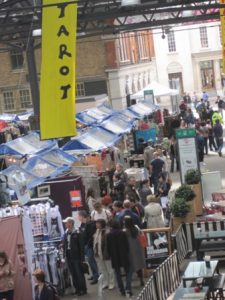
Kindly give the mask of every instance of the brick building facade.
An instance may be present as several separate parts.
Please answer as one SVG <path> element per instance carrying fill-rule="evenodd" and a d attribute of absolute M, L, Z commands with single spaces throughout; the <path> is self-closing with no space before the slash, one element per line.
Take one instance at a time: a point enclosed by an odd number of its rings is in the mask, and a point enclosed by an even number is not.
<path fill-rule="evenodd" d="M 156 72 L 154 56 L 154 46 L 151 31 L 147 30 L 137 32 L 121 33 L 116 35 L 91 37 L 87 39 L 78 39 L 77 44 L 77 59 L 76 66 L 77 86 L 76 90 L 77 98 L 77 112 L 95 105 L 97 99 L 102 99 L 107 96 L 115 108 L 121 108 L 126 107 L 126 95 L 136 92 L 144 87 L 151 81 L 156 79 Z M 5 112 L 13 113 L 25 111 L 32 106 L 29 78 L 25 53 L 18 50 L 0 51 L 1 68 L 0 89 L 0 113 Z M 37 49 L 35 53 L 38 76 L 40 78 L 41 49 Z M 3 44 L 1 48 L 6 48 Z"/>

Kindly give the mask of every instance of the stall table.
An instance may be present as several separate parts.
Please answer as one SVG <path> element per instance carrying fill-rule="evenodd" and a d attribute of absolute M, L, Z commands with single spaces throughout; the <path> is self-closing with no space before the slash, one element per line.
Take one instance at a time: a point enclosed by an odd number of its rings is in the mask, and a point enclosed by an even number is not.
<path fill-rule="evenodd" d="M 203 287 L 201 291 L 200 289 L 200 292 L 195 292 L 195 289 L 193 288 L 178 288 L 175 292 L 175 296 L 174 294 L 173 300 L 185 300 L 187 299 L 192 300 L 190 299 L 197 300 L 202 300 L 206 299 L 208 291 L 208 287 Z"/>
<path fill-rule="evenodd" d="M 198 261 L 190 262 L 182 277 L 183 285 L 186 289 L 186 282 L 196 280 L 197 278 L 201 278 L 206 279 L 209 286 L 210 291 L 212 291 L 212 295 L 214 298 L 213 279 L 218 266 L 218 260 L 211 260 L 210 263 L 210 267 L 207 267 L 205 261 Z"/>
<path fill-rule="evenodd" d="M 201 232 L 203 231 L 196 232 L 194 236 L 196 248 L 196 253 L 197 259 L 202 259 L 202 254 L 200 253 L 207 251 L 214 251 L 223 250 L 225 247 L 225 230 L 221 230 L 219 231 L 209 231 Z M 203 240 L 207 240 L 206 241 L 203 246 L 202 242 Z M 219 241 L 216 240 L 220 239 L 219 240 Z"/>

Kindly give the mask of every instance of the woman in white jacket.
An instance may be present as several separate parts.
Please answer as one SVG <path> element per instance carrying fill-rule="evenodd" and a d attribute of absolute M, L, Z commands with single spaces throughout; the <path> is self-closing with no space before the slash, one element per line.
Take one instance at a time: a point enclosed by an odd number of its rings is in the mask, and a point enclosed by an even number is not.
<path fill-rule="evenodd" d="M 107 241 L 106 234 L 107 236 L 106 221 L 103 219 L 98 219 L 96 222 L 96 228 L 97 228 L 96 232 L 94 236 L 94 243 L 93 247 L 96 260 L 98 267 L 99 270 L 103 277 L 102 280 L 102 289 L 113 289 L 115 284 L 114 283 L 114 271 L 113 271 L 107 248 Z"/>
<path fill-rule="evenodd" d="M 147 198 L 148 205 L 144 207 L 145 215 L 145 219 L 147 223 L 147 229 L 165 227 L 164 217 L 162 208 L 158 202 L 155 196 L 156 195 L 148 195 Z"/>

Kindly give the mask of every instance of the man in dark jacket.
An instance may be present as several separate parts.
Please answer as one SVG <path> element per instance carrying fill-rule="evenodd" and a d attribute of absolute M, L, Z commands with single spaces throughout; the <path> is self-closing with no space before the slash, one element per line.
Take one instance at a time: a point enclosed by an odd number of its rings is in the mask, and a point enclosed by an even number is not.
<path fill-rule="evenodd" d="M 223 129 L 222 125 L 221 125 L 219 120 L 217 118 L 216 123 L 213 128 L 215 138 L 217 146 L 219 156 L 222 156 L 223 140 Z"/>
<path fill-rule="evenodd" d="M 134 176 L 130 176 L 128 179 L 128 183 L 126 187 L 125 188 L 124 195 L 125 193 L 125 198 L 128 197 L 128 199 L 132 198 L 136 200 L 134 201 L 140 201 L 140 198 L 136 189 L 136 180 Z"/>
<path fill-rule="evenodd" d="M 140 229 L 141 227 L 141 220 L 138 215 L 131 210 L 131 202 L 129 200 L 125 200 L 123 204 L 124 210 L 123 210 L 118 214 L 117 215 L 117 220 L 119 220 L 122 225 L 123 221 L 123 220 L 125 216 L 128 216 L 132 218 L 135 225 L 137 225 Z M 134 203 L 134 200 L 133 201 Z"/>
<path fill-rule="evenodd" d="M 96 231 L 96 225 L 94 221 L 91 221 L 89 216 L 87 212 L 83 210 L 82 210 L 78 212 L 78 218 L 81 223 L 80 228 L 80 230 L 83 235 L 85 253 L 85 257 L 86 256 L 92 272 L 92 277 L 89 279 L 93 280 L 89 283 L 93 284 L 96 284 L 98 281 L 98 277 L 99 277 L 97 264 L 94 256 L 93 245 L 93 237 Z"/>
<path fill-rule="evenodd" d="M 111 259 L 112 267 L 115 271 L 118 286 L 122 295 L 125 295 L 125 288 L 127 291 L 131 291 L 132 271 L 130 267 L 129 258 L 129 246 L 127 236 L 125 232 L 121 230 L 121 227 L 119 222 L 115 220 L 113 220 L 111 224 L 111 229 L 110 233 L 107 234 L 107 247 L 110 259 Z M 124 285 L 121 274 L 121 268 L 125 268 L 124 269 L 126 273 L 126 285 L 124 289 Z"/>
<path fill-rule="evenodd" d="M 82 234 L 78 231 L 74 229 L 74 219 L 71 217 L 67 217 L 63 222 L 65 223 L 66 231 L 64 235 L 63 241 L 64 243 L 64 255 L 66 258 L 69 269 L 72 277 L 73 283 L 75 289 L 75 293 L 79 296 L 81 296 L 87 293 L 87 290 L 86 283 L 83 271 L 82 264 L 85 260 L 84 253 L 84 246 Z"/>
<path fill-rule="evenodd" d="M 199 160 L 199 162 L 203 162 L 204 160 L 204 149 L 205 143 L 202 132 L 200 129 L 198 132 L 197 130 L 196 141 L 197 149 Z"/>

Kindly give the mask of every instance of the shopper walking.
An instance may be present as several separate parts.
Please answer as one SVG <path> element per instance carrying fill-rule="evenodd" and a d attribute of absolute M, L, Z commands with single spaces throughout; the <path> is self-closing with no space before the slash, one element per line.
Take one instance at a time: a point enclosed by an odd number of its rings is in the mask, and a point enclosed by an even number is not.
<path fill-rule="evenodd" d="M 74 219 L 71 217 L 67 217 L 63 222 L 65 223 L 66 231 L 63 239 L 64 245 L 64 255 L 67 261 L 68 267 L 70 271 L 72 278 L 73 283 L 75 290 L 75 294 L 79 296 L 81 296 L 87 293 L 87 290 L 86 283 L 83 271 L 82 265 L 85 259 L 84 251 L 84 247 L 83 236 L 79 231 L 75 230 L 74 225 Z"/>
<path fill-rule="evenodd" d="M 209 136 L 208 125 L 207 127 L 206 122 L 202 122 L 201 125 L 200 129 L 202 132 L 204 140 L 204 144 L 205 154 L 208 155 L 208 140 Z"/>
<path fill-rule="evenodd" d="M 94 256 L 93 245 L 93 241 L 94 235 L 96 231 L 96 225 L 95 221 L 90 220 L 90 216 L 89 215 L 86 211 L 82 210 L 78 212 L 78 218 L 81 223 L 80 227 L 80 231 L 83 235 L 84 247 L 85 255 L 91 269 L 92 275 L 89 279 L 91 280 L 90 284 L 95 284 L 98 282 L 99 274 L 97 264 Z"/>
<path fill-rule="evenodd" d="M 14 290 L 14 280 L 15 272 L 14 272 L 12 264 L 8 258 L 6 252 L 2 251 L 0 251 L 0 300 L 4 299 L 7 300 L 13 300 Z"/>
<path fill-rule="evenodd" d="M 140 199 L 137 189 L 136 178 L 134 176 L 130 176 L 128 179 L 128 183 L 126 187 L 125 188 L 124 195 L 125 193 L 125 198 L 128 199 L 132 198 L 136 200 L 134 201 L 140 201 Z"/>
<path fill-rule="evenodd" d="M 113 289 L 115 285 L 114 280 L 114 273 L 109 256 L 107 245 L 107 233 L 106 224 L 105 220 L 101 219 L 100 219 L 96 221 L 96 228 L 97 228 L 96 232 L 94 236 L 94 253 L 98 266 L 99 271 L 101 274 L 103 278 L 102 279 L 102 289 L 106 289 L 108 288 L 109 290 Z"/>
<path fill-rule="evenodd" d="M 36 285 L 35 288 L 35 300 L 55 300 L 55 294 L 53 289 L 54 288 L 47 284 L 46 285 L 45 279 L 45 275 L 44 271 L 40 269 L 36 269 L 32 274 L 35 280 Z M 0 299 L 2 299 L 1 297 Z"/>
<path fill-rule="evenodd" d="M 208 120 L 207 123 L 208 132 L 209 144 L 210 151 L 213 151 L 213 147 L 215 151 L 217 151 L 217 147 L 215 143 L 214 137 L 214 133 L 212 125 L 210 120 Z"/>
<path fill-rule="evenodd" d="M 124 218 L 124 226 L 126 234 L 128 239 L 129 247 L 129 257 L 131 272 L 137 272 L 138 278 L 139 276 L 141 286 L 144 286 L 143 274 L 143 270 L 145 267 L 145 262 L 144 253 L 137 235 L 141 234 L 140 233 L 140 229 L 136 226 L 134 224 L 133 219 L 128 216 Z"/>
<path fill-rule="evenodd" d="M 112 215 L 110 211 L 108 209 L 104 208 L 100 202 L 98 202 L 94 204 L 94 209 L 91 214 L 91 218 L 93 221 L 97 221 L 99 219 L 104 219 L 106 222 L 107 223 L 112 219 Z"/>
<path fill-rule="evenodd" d="M 111 230 L 107 235 L 107 247 L 110 259 L 111 259 L 112 267 L 114 269 L 118 286 L 121 293 L 121 295 L 125 296 L 126 295 L 125 290 L 126 292 L 132 294 L 131 290 L 132 272 L 130 263 L 129 258 L 129 248 L 128 239 L 126 234 L 121 228 L 120 222 L 113 220 L 111 223 Z M 126 280 L 125 287 L 122 278 L 121 271 L 122 267 L 125 271 L 126 276 Z"/>
<path fill-rule="evenodd" d="M 170 172 L 173 173 L 174 171 L 174 167 L 176 161 L 176 170 L 179 171 L 179 162 L 178 151 L 177 142 L 175 136 L 172 136 L 170 142 L 170 147 L 169 151 L 171 163 Z"/>
<path fill-rule="evenodd" d="M 152 194 L 152 192 L 149 182 L 149 180 L 143 180 L 140 185 L 139 194 L 141 201 L 142 206 L 146 206 L 147 204 L 147 196 Z"/>
<path fill-rule="evenodd" d="M 86 203 L 88 207 L 89 212 L 91 213 L 94 209 L 94 204 L 98 201 L 95 198 L 94 190 L 91 188 L 90 187 L 87 191 Z"/>
<path fill-rule="evenodd" d="M 154 194 L 156 194 L 157 193 L 158 179 L 159 174 L 163 172 L 165 169 L 165 164 L 163 160 L 160 157 L 158 152 L 155 152 L 154 155 L 155 155 L 155 159 L 153 159 L 150 165 L 150 172 L 154 187 Z"/>
<path fill-rule="evenodd" d="M 145 219 L 147 224 L 147 228 L 149 229 L 156 228 L 161 228 L 165 226 L 164 217 L 162 208 L 159 203 L 155 195 L 151 195 L 147 197 L 147 200 L 149 204 L 145 207 Z"/>
<path fill-rule="evenodd" d="M 219 156 L 222 156 L 223 140 L 223 129 L 222 125 L 221 125 L 219 120 L 216 120 L 216 123 L 213 128 L 216 141 L 217 147 L 217 149 Z"/>

